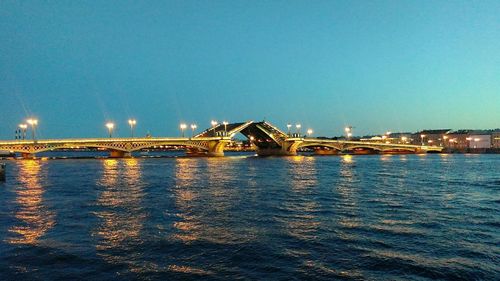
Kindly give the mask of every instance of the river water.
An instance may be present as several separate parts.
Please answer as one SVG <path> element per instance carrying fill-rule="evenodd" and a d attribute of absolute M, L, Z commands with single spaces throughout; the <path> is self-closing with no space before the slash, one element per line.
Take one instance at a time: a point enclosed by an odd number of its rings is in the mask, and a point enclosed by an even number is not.
<path fill-rule="evenodd" d="M 0 280 L 177 280 L 201 279 L 206 280 L 330 280 L 334 279 L 361 280 L 425 280 L 429 279 L 466 280 L 500 280 L 500 155 L 425 155 L 307 156 L 264 158 L 229 153 L 229 158 L 180 158 L 83 159 L 7 161 L 7 181 L 0 184 Z"/>

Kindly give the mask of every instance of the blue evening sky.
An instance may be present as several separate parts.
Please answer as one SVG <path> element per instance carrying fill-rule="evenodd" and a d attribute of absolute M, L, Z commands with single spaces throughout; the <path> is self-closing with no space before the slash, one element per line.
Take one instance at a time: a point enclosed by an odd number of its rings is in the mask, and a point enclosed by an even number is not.
<path fill-rule="evenodd" d="M 117 136 L 128 136 L 127 118 L 134 117 L 138 120 L 137 133 L 143 135 L 148 131 L 155 136 L 179 136 L 178 124 L 182 121 L 198 124 L 200 128 L 208 127 L 211 119 L 237 121 L 265 119 L 282 128 L 289 122 L 313 128 L 316 135 L 341 135 L 345 125 L 355 126 L 355 135 L 391 131 L 414 131 L 426 128 L 500 128 L 500 1 L 160 1 L 32 1 L 2 0 L 0 7 L 0 139 L 11 139 L 18 124 L 31 115 L 40 119 L 40 133 L 43 138 L 93 136 L 106 136 L 104 124 L 108 119 L 117 122 Z"/>

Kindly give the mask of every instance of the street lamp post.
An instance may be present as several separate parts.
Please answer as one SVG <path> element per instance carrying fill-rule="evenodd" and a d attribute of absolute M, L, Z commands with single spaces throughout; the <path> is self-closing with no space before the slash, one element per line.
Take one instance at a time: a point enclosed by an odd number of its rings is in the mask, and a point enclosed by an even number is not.
<path fill-rule="evenodd" d="M 194 132 L 197 127 L 197 125 L 195 124 L 191 124 L 190 126 L 192 130 L 192 134 L 191 137 L 194 137 Z"/>
<path fill-rule="evenodd" d="M 224 129 L 224 135 L 227 136 L 227 126 L 229 123 L 227 121 L 223 121 Z"/>
<path fill-rule="evenodd" d="M 20 139 L 21 138 L 23 140 L 27 139 L 26 138 L 26 136 L 27 126 L 28 128 L 27 124 L 20 124 L 19 127 L 21 131 Z"/>
<path fill-rule="evenodd" d="M 211 120 L 211 124 L 213 131 L 214 136 L 216 136 L 216 134 L 215 129 L 218 124 L 219 123 L 215 120 Z"/>
<path fill-rule="evenodd" d="M 421 139 L 421 144 L 423 147 L 424 143 L 424 138 L 427 136 L 424 134 L 422 134 L 420 135 Z"/>
<path fill-rule="evenodd" d="M 297 134 L 299 138 L 300 136 L 300 134 L 301 124 L 296 124 Z"/>
<path fill-rule="evenodd" d="M 352 135 L 352 126 L 347 126 L 343 129 L 345 130 L 347 139 L 351 139 L 350 138 Z"/>
<path fill-rule="evenodd" d="M 112 134 L 114 127 L 114 123 L 110 122 L 106 123 L 105 126 L 106 126 L 108 130 L 109 138 L 112 138 Z"/>
<path fill-rule="evenodd" d="M 27 123 L 31 125 L 32 131 L 32 138 L 34 142 L 35 140 L 35 129 L 38 124 L 38 120 L 37 119 L 33 119 L 31 118 L 27 120 Z"/>
<path fill-rule="evenodd" d="M 448 138 L 449 137 L 445 135 L 444 134 L 442 138 L 443 140 L 441 144 L 442 146 L 446 147 L 446 142 Z"/>
<path fill-rule="evenodd" d="M 312 133 L 313 135 L 313 130 L 312 129 L 308 129 L 307 132 L 308 137 L 311 137 Z"/>
<path fill-rule="evenodd" d="M 129 126 L 130 124 L 131 134 L 132 139 L 134 136 L 134 128 L 136 124 L 136 120 L 134 119 L 129 119 L 128 122 Z"/>
<path fill-rule="evenodd" d="M 289 138 L 290 137 L 291 129 L 292 125 L 291 124 L 287 124 L 288 134 Z"/>
<path fill-rule="evenodd" d="M 184 136 L 184 131 L 187 127 L 188 126 L 184 123 L 181 123 L 180 126 L 181 131 L 181 135 L 184 139 L 185 134 Z"/>

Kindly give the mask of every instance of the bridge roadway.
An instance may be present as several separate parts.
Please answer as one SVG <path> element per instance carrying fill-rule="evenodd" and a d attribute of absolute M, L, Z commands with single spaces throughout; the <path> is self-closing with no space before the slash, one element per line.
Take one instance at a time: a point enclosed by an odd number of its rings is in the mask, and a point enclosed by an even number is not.
<path fill-rule="evenodd" d="M 212 156 L 223 156 L 225 146 L 232 141 L 233 137 L 238 133 L 242 133 L 256 146 L 258 154 L 263 156 L 270 155 L 296 155 L 298 150 L 305 148 L 326 148 L 333 151 L 346 152 L 358 149 L 365 149 L 382 152 L 403 152 L 414 153 L 437 152 L 442 151 L 442 147 L 432 146 L 422 146 L 406 144 L 391 144 L 376 142 L 368 142 L 297 137 L 291 137 L 269 123 L 248 121 L 249 122 L 229 124 L 225 126 L 221 125 L 210 128 L 191 138 L 173 138 L 169 137 L 149 138 L 99 138 L 77 139 L 62 139 L 27 141 L 0 141 L 0 151 L 15 153 L 20 153 L 23 158 L 33 158 L 36 154 L 41 152 L 62 149 L 101 148 L 110 151 L 110 157 L 130 157 L 132 152 L 157 146 L 180 146 L 185 147 L 195 155 Z"/>

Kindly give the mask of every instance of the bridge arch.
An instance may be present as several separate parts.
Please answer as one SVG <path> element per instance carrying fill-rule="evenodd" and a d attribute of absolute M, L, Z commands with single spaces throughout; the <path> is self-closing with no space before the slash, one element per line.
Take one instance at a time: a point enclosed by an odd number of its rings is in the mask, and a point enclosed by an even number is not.
<path fill-rule="evenodd" d="M 331 143 L 318 143 L 302 142 L 298 142 L 293 144 L 292 144 L 288 150 L 291 152 L 295 152 L 299 149 L 301 148 L 314 147 L 319 147 L 330 148 L 335 150 L 340 151 L 343 149 L 341 144 Z"/>
<path fill-rule="evenodd" d="M 187 143 L 183 142 L 173 142 L 170 141 L 166 142 L 159 142 L 143 143 L 136 145 L 132 145 L 132 146 L 129 150 L 129 152 L 140 151 L 138 150 L 150 148 L 157 146 L 177 146 L 189 148 L 195 148 L 207 151 L 209 150 L 208 143 L 204 142 L 191 142 Z"/>

